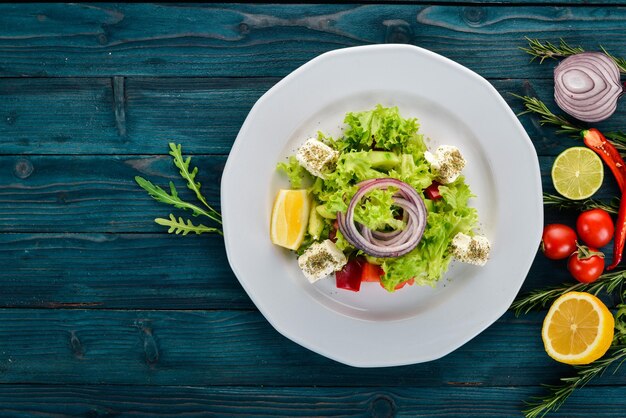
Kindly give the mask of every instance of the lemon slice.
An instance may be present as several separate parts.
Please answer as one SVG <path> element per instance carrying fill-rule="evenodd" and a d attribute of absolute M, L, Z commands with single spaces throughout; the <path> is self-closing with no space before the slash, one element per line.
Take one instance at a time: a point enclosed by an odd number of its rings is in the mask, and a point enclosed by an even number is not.
<path fill-rule="evenodd" d="M 310 199 L 306 190 L 290 190 L 280 189 L 275 199 L 272 212 L 270 226 L 270 235 L 271 241 L 275 244 L 295 251 L 301 245 L 306 231 L 310 209 Z"/>
<path fill-rule="evenodd" d="M 558 193 L 571 200 L 579 200 L 587 198 L 593 195 L 602 185 L 604 174 L 604 168 L 601 160 L 598 155 L 588 148 L 582 147 L 573 147 L 564 151 L 558 155 L 552 167 L 551 174 L 554 186 Z"/>
<path fill-rule="evenodd" d="M 557 361 L 568 364 L 588 364 L 598 359 L 604 355 L 611 345 L 614 333 L 614 318 L 606 306 L 594 295 L 582 292 L 568 292 L 557 299 L 552 305 L 544 321 L 542 329 L 542 337 L 546 351 L 550 357 Z"/>

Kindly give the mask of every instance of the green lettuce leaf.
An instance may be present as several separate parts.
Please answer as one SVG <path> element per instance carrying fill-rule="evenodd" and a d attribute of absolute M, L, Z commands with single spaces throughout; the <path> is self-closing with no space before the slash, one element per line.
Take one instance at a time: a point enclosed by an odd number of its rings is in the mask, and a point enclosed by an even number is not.
<path fill-rule="evenodd" d="M 360 150 L 373 148 L 373 144 L 378 149 L 391 150 L 408 145 L 419 148 L 421 141 L 416 141 L 417 132 L 419 127 L 417 120 L 413 118 L 405 119 L 400 116 L 398 108 L 394 107 L 387 108 L 377 105 L 374 110 L 359 112 L 352 112 L 347 114 L 344 121 L 348 126 L 341 141 L 338 142 L 338 150 L 355 149 Z"/>
<path fill-rule="evenodd" d="M 295 156 L 290 156 L 286 163 L 282 162 L 277 164 L 277 170 L 281 171 L 287 175 L 290 182 L 292 188 L 297 189 L 302 188 L 304 180 L 312 178 L 306 169 L 302 167 L 298 161 Z"/>
<path fill-rule="evenodd" d="M 386 190 L 377 189 L 370 192 L 362 199 L 361 204 L 356 205 L 354 212 L 354 217 L 355 221 L 373 230 L 398 229 L 403 229 L 405 223 L 401 220 L 395 218 L 398 214 L 393 201 L 393 195 L 398 191 L 394 188 L 390 188 Z"/>
<path fill-rule="evenodd" d="M 347 127 L 342 137 L 334 139 L 320 132 L 317 137 L 340 152 L 335 171 L 326 174 L 325 179 L 317 178 L 309 183 L 310 176 L 293 156 L 287 162 L 278 164 L 278 169 L 286 173 L 294 188 L 302 188 L 303 184 L 311 184 L 309 190 L 316 202 L 318 213 L 328 220 L 327 225 L 331 224 L 337 213 L 346 211 L 350 201 L 358 189 L 357 184 L 368 179 L 389 177 L 398 179 L 410 185 L 422 196 L 424 189 L 432 184 L 435 176 L 423 155 L 427 148 L 422 135 L 418 133 L 419 125 L 415 119 L 403 119 L 396 107 L 385 108 L 379 105 L 372 110 L 348 113 L 345 118 Z M 477 222 L 477 211 L 467 205 L 472 195 L 462 175 L 454 183 L 438 187 L 443 198 L 436 201 L 425 200 L 428 213 L 427 223 L 423 238 L 415 250 L 401 257 L 376 259 L 386 272 L 381 281 L 386 290 L 393 291 L 397 285 L 414 278 L 417 284 L 434 286 L 446 271 L 452 258 L 450 246 L 453 237 L 460 232 L 470 235 Z M 387 230 L 405 227 L 404 223 L 396 219 L 398 212 L 392 201 L 393 190 L 376 190 L 369 193 L 355 209 L 355 221 L 375 230 Z M 344 253 L 361 254 L 345 240 L 342 234 L 338 231 L 336 244 Z M 303 248 L 311 243 L 306 239 Z"/>
<path fill-rule="evenodd" d="M 454 183 L 438 187 L 443 198 L 436 201 L 427 200 L 428 217 L 427 223 L 423 237 L 416 249 L 401 257 L 384 260 L 383 267 L 385 274 L 381 281 L 386 290 L 393 291 L 398 284 L 413 278 L 418 285 L 427 285 L 434 286 L 441 276 L 446 272 L 451 259 L 450 243 L 457 233 L 462 232 L 469 235 L 473 235 L 472 230 L 478 219 L 476 209 L 468 206 L 468 201 L 473 196 L 462 175 Z"/>

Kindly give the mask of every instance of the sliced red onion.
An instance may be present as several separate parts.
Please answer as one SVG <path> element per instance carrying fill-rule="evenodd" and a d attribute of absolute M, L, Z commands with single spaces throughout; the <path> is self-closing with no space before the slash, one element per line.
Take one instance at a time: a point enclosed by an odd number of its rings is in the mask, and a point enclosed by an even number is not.
<path fill-rule="evenodd" d="M 401 256 L 413 250 L 419 243 L 425 230 L 427 215 L 425 204 L 417 192 L 409 185 L 399 180 L 389 178 L 367 180 L 358 184 L 359 188 L 351 200 L 345 215 L 339 211 L 337 218 L 339 229 L 349 243 L 369 255 L 380 258 Z M 404 228 L 389 232 L 373 231 L 362 225 L 358 228 L 354 220 L 354 211 L 356 206 L 369 191 L 376 189 L 386 189 L 390 187 L 398 188 L 398 192 L 394 196 L 394 203 L 403 210 L 403 219 L 406 223 Z"/>
<path fill-rule="evenodd" d="M 578 119 L 587 122 L 598 122 L 606 119 L 616 111 L 617 101 L 623 92 L 623 88 L 620 82 L 620 72 L 615 62 L 607 54 L 596 52 L 588 52 L 570 56 L 561 62 L 554 70 L 555 91 L 554 96 L 556 102 L 561 109 Z"/>

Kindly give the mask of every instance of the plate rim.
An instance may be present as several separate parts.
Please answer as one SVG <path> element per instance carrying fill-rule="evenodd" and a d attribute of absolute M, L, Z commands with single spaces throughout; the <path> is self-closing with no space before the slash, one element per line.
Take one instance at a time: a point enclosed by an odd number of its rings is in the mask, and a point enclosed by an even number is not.
<path fill-rule="evenodd" d="M 504 99 L 491 83 L 477 73 L 450 59 L 433 52 L 417 46 L 404 44 L 378 44 L 335 49 L 319 55 L 300 66 L 279 81 L 264 93 L 254 104 L 241 127 L 231 149 L 222 174 L 220 196 L 223 213 L 226 213 L 224 202 L 228 202 L 229 189 L 225 185 L 233 164 L 230 156 L 237 153 L 243 145 L 243 137 L 248 133 L 251 122 L 267 99 L 284 85 L 321 61 L 331 59 L 337 55 L 349 54 L 354 52 L 396 49 L 413 51 L 452 67 L 456 70 L 463 72 L 477 81 L 485 88 L 489 90 L 492 96 L 511 118 L 514 126 L 524 140 L 524 144 L 534 155 L 534 174 L 535 189 L 538 193 L 539 198 L 535 214 L 538 227 L 533 233 L 532 241 L 539 244 L 543 222 L 542 185 L 539 162 L 535 147 L 522 125 Z M 515 290 L 507 300 L 506 308 L 492 311 L 490 315 L 465 338 L 460 339 L 458 343 L 450 345 L 448 349 L 436 354 L 423 355 L 417 360 L 408 362 L 404 360 L 384 359 L 376 359 L 368 361 L 353 361 L 329 352 L 320 346 L 304 340 L 295 336 L 276 322 L 273 315 L 259 303 L 256 295 L 251 290 L 245 280 L 241 279 L 241 273 L 233 259 L 234 249 L 230 247 L 228 239 L 229 233 L 228 221 L 223 223 L 224 240 L 227 258 L 233 272 L 244 289 L 257 308 L 274 329 L 287 338 L 314 352 L 341 363 L 356 367 L 388 367 L 426 362 L 438 359 L 454 351 L 474 338 L 496 322 L 506 312 L 524 283 L 537 253 L 529 251 L 527 257 L 523 263 L 524 276 Z"/>

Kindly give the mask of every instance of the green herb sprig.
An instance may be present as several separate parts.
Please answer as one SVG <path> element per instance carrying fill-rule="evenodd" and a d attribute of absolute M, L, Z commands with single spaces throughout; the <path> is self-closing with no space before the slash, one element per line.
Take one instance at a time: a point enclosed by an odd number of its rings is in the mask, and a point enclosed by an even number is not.
<path fill-rule="evenodd" d="M 588 365 L 575 366 L 576 375 L 570 377 L 560 378 L 560 385 L 547 385 L 549 392 L 544 396 L 533 398 L 524 412 L 526 418 L 538 418 L 558 409 L 576 389 L 584 386 L 592 380 L 612 368 L 614 373 L 626 359 L 626 305 L 621 304 L 618 308 L 615 318 L 616 333 L 611 347 L 604 357 Z M 511 307 L 517 316 L 535 309 L 546 307 L 563 294 L 572 291 L 587 292 L 596 295 L 602 292 L 613 295 L 619 288 L 621 292 L 626 281 L 626 270 L 603 274 L 595 283 L 563 284 L 533 291 L 518 298 Z M 587 128 L 571 121 L 566 117 L 554 113 L 538 98 L 527 96 L 513 95 L 523 101 L 525 111 L 520 114 L 531 113 L 538 115 L 540 125 L 552 125 L 557 127 L 557 133 L 579 138 L 583 132 Z M 532 56 L 531 61 L 537 59 L 542 62 L 546 59 L 557 59 L 584 52 L 584 48 L 571 46 L 561 39 L 558 45 L 547 42 L 542 42 L 536 39 L 526 38 L 529 46 L 521 49 Z M 614 214 L 618 212 L 619 204 L 616 198 L 608 202 L 591 199 L 580 201 L 572 201 L 552 194 L 544 193 L 544 205 L 562 209 L 588 210 L 594 208 L 600 208 Z M 619 132 L 605 132 L 604 135 L 622 152 L 626 152 L 626 134 Z M 626 73 L 626 60 L 610 54 L 604 47 L 600 48 L 616 63 L 622 73 Z M 626 293 L 622 295 L 622 304 Z"/>
<path fill-rule="evenodd" d="M 559 196 L 543 192 L 543 200 L 544 206 L 553 207 L 562 210 L 576 210 L 581 212 L 584 211 L 598 208 L 604 210 L 609 213 L 617 214 L 619 210 L 619 199 L 613 199 L 608 202 L 592 199 L 579 200 L 575 201 Z"/>
<path fill-rule="evenodd" d="M 571 122 L 565 116 L 554 114 L 542 101 L 537 98 L 528 96 L 523 96 L 511 93 L 512 96 L 522 100 L 523 103 L 526 110 L 517 115 L 521 115 L 531 113 L 537 114 L 540 117 L 538 122 L 542 125 L 553 125 L 559 127 L 556 133 L 563 133 L 575 137 L 580 137 L 580 133 L 584 128 Z"/>
<path fill-rule="evenodd" d="M 169 214 L 169 219 L 159 218 L 154 219 L 156 223 L 168 227 L 168 233 L 172 233 L 186 235 L 190 233 L 200 234 L 205 233 L 216 233 L 223 235 L 219 225 L 222 225 L 221 214 L 209 205 L 206 199 L 202 194 L 200 189 L 201 183 L 195 180 L 198 172 L 198 167 L 191 167 L 191 157 L 184 158 L 182 154 L 182 146 L 170 142 L 169 146 L 170 150 L 169 155 L 172 156 L 174 165 L 178 168 L 181 176 L 186 182 L 188 188 L 194 192 L 202 205 L 198 205 L 187 202 L 181 199 L 173 182 L 169 181 L 169 193 L 165 190 L 140 176 L 136 176 L 135 180 L 139 186 L 145 190 L 149 195 L 159 202 L 171 205 L 179 209 L 190 211 L 193 216 L 205 216 L 218 225 L 218 227 L 210 227 L 202 224 L 196 225 L 192 223 L 190 219 L 185 220 L 181 217 L 176 218 L 173 214 Z"/>
<path fill-rule="evenodd" d="M 510 308 L 514 311 L 516 316 L 530 312 L 532 310 L 543 308 L 565 293 L 572 291 L 585 292 L 597 295 L 601 292 L 611 293 L 622 286 L 626 281 L 626 270 L 621 270 L 603 274 L 594 283 L 582 283 L 570 284 L 566 283 L 533 291 L 518 298 L 514 301 Z"/>
<path fill-rule="evenodd" d="M 559 127 L 556 133 L 563 133 L 576 138 L 580 138 L 582 131 L 586 128 L 572 122 L 564 116 L 553 113 L 541 100 L 535 97 L 518 95 L 511 93 L 511 95 L 522 100 L 525 110 L 517 115 L 532 113 L 539 116 L 539 123 L 542 125 L 553 125 Z M 619 132 L 605 132 L 604 136 L 609 139 L 618 150 L 622 152 L 626 152 L 626 133 Z"/>
<path fill-rule="evenodd" d="M 557 46 L 548 41 L 543 42 L 537 39 L 526 37 L 528 43 L 528 47 L 521 47 L 520 49 L 532 56 L 531 62 L 532 60 L 539 59 L 540 63 L 547 59 L 555 59 L 562 58 L 581 53 L 585 51 L 581 46 L 570 46 L 562 38 Z M 604 47 L 600 45 L 600 47 L 605 54 L 615 61 L 616 64 L 622 73 L 626 73 L 626 60 L 612 55 Z"/>
<path fill-rule="evenodd" d="M 626 359 L 626 305 L 619 305 L 618 310 L 615 315 L 615 324 L 616 332 L 613 343 L 610 349 L 604 357 L 588 365 L 579 366 L 575 366 L 576 375 L 570 377 L 560 378 L 561 384 L 557 385 L 545 385 L 549 391 L 548 395 L 541 397 L 536 397 L 527 403 L 528 407 L 524 412 L 526 418 L 539 418 L 544 416 L 551 411 L 557 410 L 576 389 L 584 386 L 594 378 L 603 374 L 608 370 L 613 367 L 614 374 L 620 366 Z"/>
<path fill-rule="evenodd" d="M 562 58 L 584 52 L 584 49 L 579 46 L 575 47 L 569 46 L 562 38 L 557 46 L 548 41 L 541 42 L 540 40 L 527 37 L 524 38 L 528 41 L 528 47 L 521 47 L 520 49 L 534 57 L 530 60 L 532 61 L 538 58 L 541 64 L 546 59 L 553 59 Z"/>
<path fill-rule="evenodd" d="M 169 214 L 169 219 L 158 218 L 154 220 L 158 225 L 169 226 L 168 233 L 174 233 L 179 234 L 186 235 L 191 232 L 198 234 L 212 232 L 216 232 L 221 234 L 221 231 L 215 228 L 209 227 L 202 224 L 198 225 L 194 225 L 188 218 L 186 221 L 181 217 L 177 219 L 173 214 Z"/>

